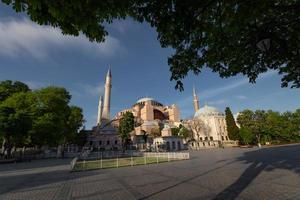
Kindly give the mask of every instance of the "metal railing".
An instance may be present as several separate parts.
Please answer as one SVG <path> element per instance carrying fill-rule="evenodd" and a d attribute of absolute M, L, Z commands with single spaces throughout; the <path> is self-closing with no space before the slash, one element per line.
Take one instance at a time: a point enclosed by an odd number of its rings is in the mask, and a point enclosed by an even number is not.
<path fill-rule="evenodd" d="M 190 158 L 189 152 L 130 152 L 124 153 L 126 152 L 121 152 L 107 153 L 101 152 L 100 157 L 94 158 L 74 158 L 71 162 L 71 171 L 79 171 L 95 169 L 116 168 L 127 166 L 144 165 L 156 163 L 176 161 L 177 160 L 186 160 Z M 112 156 L 108 158 L 107 155 Z"/>

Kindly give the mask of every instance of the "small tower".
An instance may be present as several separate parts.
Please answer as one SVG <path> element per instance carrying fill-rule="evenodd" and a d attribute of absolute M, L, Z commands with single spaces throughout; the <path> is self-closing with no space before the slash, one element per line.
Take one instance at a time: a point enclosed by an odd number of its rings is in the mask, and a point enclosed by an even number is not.
<path fill-rule="evenodd" d="M 97 125 L 100 126 L 101 125 L 102 115 L 103 104 L 102 100 L 102 96 L 100 96 L 98 106 L 98 110 L 97 121 Z"/>
<path fill-rule="evenodd" d="M 111 91 L 111 86 L 112 88 L 111 81 L 111 71 L 110 67 L 109 67 L 106 77 L 105 87 L 104 102 L 103 106 L 102 119 L 105 120 L 110 120 L 110 107 Z"/>
<path fill-rule="evenodd" d="M 199 109 L 199 101 L 198 97 L 196 93 L 195 86 L 193 86 L 193 100 L 195 112 L 197 112 Z"/>

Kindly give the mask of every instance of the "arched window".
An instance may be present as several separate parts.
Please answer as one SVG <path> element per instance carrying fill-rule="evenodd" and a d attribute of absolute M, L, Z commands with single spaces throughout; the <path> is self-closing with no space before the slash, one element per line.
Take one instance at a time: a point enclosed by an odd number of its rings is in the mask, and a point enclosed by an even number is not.
<path fill-rule="evenodd" d="M 118 143 L 117 139 L 116 141 L 115 139 L 115 145 L 119 144 Z"/>
<path fill-rule="evenodd" d="M 205 137 L 205 140 L 208 140 L 208 137 Z"/>
<path fill-rule="evenodd" d="M 160 110 L 154 109 L 153 111 L 154 115 L 154 119 L 164 120 L 167 119 L 165 116 Z"/>
<path fill-rule="evenodd" d="M 200 141 L 204 140 L 202 139 L 204 138 L 200 137 Z"/>
<path fill-rule="evenodd" d="M 172 149 L 175 150 L 176 149 L 176 145 L 174 140 L 172 143 Z"/>
<path fill-rule="evenodd" d="M 99 144 L 100 147 L 102 145 L 102 141 L 100 139 Z"/>
<path fill-rule="evenodd" d="M 110 143 L 109 139 L 108 141 L 107 139 L 107 145 L 111 144 Z"/>
<path fill-rule="evenodd" d="M 211 135 L 210 140 L 213 140 L 213 137 Z"/>

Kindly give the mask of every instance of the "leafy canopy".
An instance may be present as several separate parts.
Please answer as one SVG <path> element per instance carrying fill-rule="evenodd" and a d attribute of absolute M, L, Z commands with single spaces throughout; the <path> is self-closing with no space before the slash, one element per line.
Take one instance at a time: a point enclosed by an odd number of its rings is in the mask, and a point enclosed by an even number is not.
<path fill-rule="evenodd" d="M 134 117 L 132 112 L 125 112 L 122 116 L 121 120 L 120 118 L 120 123 L 118 129 L 119 135 L 124 143 L 125 142 L 129 139 L 129 133 L 134 130 Z"/>
<path fill-rule="evenodd" d="M 107 33 L 105 23 L 112 23 L 114 19 L 123 19 L 130 17 L 140 22 L 147 22 L 156 29 L 161 46 L 173 48 L 176 52 L 168 60 L 171 73 L 171 80 L 176 81 L 176 88 L 182 90 L 183 86 L 182 80 L 186 77 L 189 71 L 199 74 L 204 67 L 210 68 L 214 72 L 218 73 L 222 77 L 228 77 L 242 74 L 248 77 L 250 82 L 254 83 L 259 74 L 272 69 L 283 75 L 282 80 L 282 86 L 300 87 L 300 18 L 299 14 L 300 6 L 300 0 L 289 1 L 285 0 L 254 0 L 248 1 L 226 0 L 195 1 L 177 0 L 126 0 L 122 1 L 114 0 L 89 1 L 69 0 L 54 1 L 48 0 L 41 1 L 35 0 L 1 0 L 6 4 L 11 5 L 16 12 L 26 12 L 34 22 L 43 25 L 49 25 L 60 28 L 64 34 L 69 34 L 77 36 L 82 32 L 91 41 L 103 42 Z"/>

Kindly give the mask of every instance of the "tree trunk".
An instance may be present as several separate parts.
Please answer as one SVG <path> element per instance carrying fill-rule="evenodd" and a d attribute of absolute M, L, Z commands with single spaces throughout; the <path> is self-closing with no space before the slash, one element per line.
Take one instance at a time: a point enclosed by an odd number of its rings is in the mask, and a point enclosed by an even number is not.
<path fill-rule="evenodd" d="M 5 145 L 6 141 L 4 137 L 3 139 L 1 151 L 1 154 L 4 154 L 5 149 Z"/>

